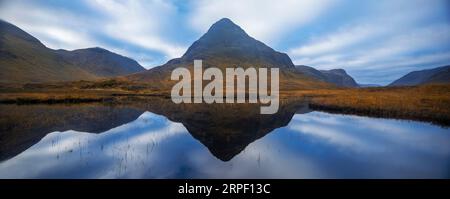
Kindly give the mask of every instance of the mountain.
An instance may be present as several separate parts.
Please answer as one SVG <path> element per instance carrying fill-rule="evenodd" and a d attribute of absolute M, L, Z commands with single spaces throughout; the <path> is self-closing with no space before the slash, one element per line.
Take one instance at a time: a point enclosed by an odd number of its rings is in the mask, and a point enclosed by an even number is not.
<path fill-rule="evenodd" d="M 411 72 L 396 80 L 387 86 L 410 86 L 426 84 L 431 83 L 450 83 L 450 65 L 446 65 L 448 66 L 437 67 L 437 68 Z"/>
<path fill-rule="evenodd" d="M 144 71 L 145 69 L 134 60 L 101 48 L 96 47 L 94 48 L 80 49 L 72 51 L 60 50 L 57 51 L 64 59 L 84 70 L 90 73 L 100 77 L 112 77 L 116 76 L 123 75 Z"/>
<path fill-rule="evenodd" d="M 7 22 L 0 20 L 0 83 L 25 83 L 48 82 L 64 81 L 85 80 L 92 80 L 103 77 L 109 77 L 119 75 L 124 75 L 145 70 L 145 69 L 133 60 L 99 48 L 70 51 L 60 50 L 55 50 L 48 48 L 37 39 L 19 28 Z"/>
<path fill-rule="evenodd" d="M 34 82 L 57 81 L 62 81 L 84 79 L 88 80 L 95 79 L 96 76 L 75 66 L 58 56 L 55 51 L 44 46 L 40 41 L 17 27 L 4 21 L 0 21 L 0 83 L 15 83 Z"/>
<path fill-rule="evenodd" d="M 345 70 L 341 69 L 323 70 L 318 70 L 312 67 L 303 65 L 296 65 L 295 67 L 298 71 L 322 81 L 337 85 L 337 86 L 346 87 L 359 87 L 359 86 L 356 82 L 351 76 L 347 74 Z"/>
<path fill-rule="evenodd" d="M 173 69 L 180 67 L 185 67 L 192 71 L 193 67 L 193 60 L 198 59 L 203 60 L 203 68 L 216 67 L 223 71 L 227 68 L 232 67 L 240 67 L 244 68 L 253 67 L 257 68 L 262 67 L 275 67 L 280 68 L 280 89 L 301 88 L 318 88 L 329 87 L 330 85 L 326 83 L 318 81 L 296 70 L 294 65 L 287 54 L 278 52 L 269 47 L 263 43 L 249 36 L 244 30 L 227 18 L 218 21 L 211 26 L 207 32 L 191 45 L 182 57 L 170 60 L 165 64 L 146 71 L 131 75 L 126 77 L 127 80 L 143 82 L 150 82 L 157 87 L 163 89 L 169 88 L 177 82 L 170 80 L 170 75 Z"/>
<path fill-rule="evenodd" d="M 208 32 L 190 46 L 186 53 L 183 55 L 182 59 L 187 60 L 202 59 L 216 61 L 215 57 L 228 57 L 233 59 L 225 60 L 231 62 L 227 64 L 238 64 L 244 67 L 251 63 L 259 62 L 269 64 L 265 67 L 295 68 L 287 54 L 277 52 L 263 43 L 249 36 L 245 31 L 228 19 L 224 18 L 212 25 Z M 224 64 L 221 60 L 216 60 L 222 62 L 216 63 L 219 67 Z M 225 65 L 225 67 L 230 67 L 229 65 Z"/>
<path fill-rule="evenodd" d="M 345 70 L 341 69 L 334 69 L 330 70 L 320 70 L 327 78 L 327 82 L 329 82 L 340 86 L 347 87 L 358 87 L 358 85 L 354 79 L 349 75 L 347 74 Z"/>

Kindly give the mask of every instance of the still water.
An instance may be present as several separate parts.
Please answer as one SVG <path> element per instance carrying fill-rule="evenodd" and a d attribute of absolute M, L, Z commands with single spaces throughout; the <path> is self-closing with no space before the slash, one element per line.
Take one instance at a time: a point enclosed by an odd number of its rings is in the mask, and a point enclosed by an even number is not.
<path fill-rule="evenodd" d="M 267 117 L 253 114 L 251 110 L 220 108 L 211 112 L 212 108 L 192 109 L 185 107 L 178 109 L 164 107 L 154 108 L 150 107 L 142 108 L 92 106 L 84 107 L 58 107 L 53 109 L 48 107 L 12 107 L 16 109 L 28 110 L 27 116 L 49 118 L 44 114 L 53 111 L 57 117 L 49 119 L 45 126 L 41 120 L 37 121 L 22 119 L 27 124 L 17 130 L 17 125 L 8 127 L 8 131 L 17 131 L 14 136 L 2 136 L 2 160 L 0 164 L 0 178 L 450 178 L 450 129 L 426 123 L 401 120 L 375 118 L 310 111 L 301 106 L 286 106 L 280 109 L 281 113 Z M 30 133 L 40 135 L 31 139 Z M 68 118 L 75 118 L 72 125 Z M 233 111 L 242 111 L 241 115 Z"/>

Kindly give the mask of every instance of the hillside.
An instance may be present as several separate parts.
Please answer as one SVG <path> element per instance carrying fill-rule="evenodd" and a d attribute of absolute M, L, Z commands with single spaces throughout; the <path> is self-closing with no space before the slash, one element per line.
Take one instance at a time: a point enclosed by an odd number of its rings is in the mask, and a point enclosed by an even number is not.
<path fill-rule="evenodd" d="M 58 54 L 60 54 L 64 59 L 82 69 L 90 73 L 100 77 L 112 77 L 116 76 L 123 75 L 144 71 L 145 69 L 134 60 L 101 48 L 96 47 L 94 48 L 80 49 L 72 51 L 58 50 Z"/>
<path fill-rule="evenodd" d="M 7 22 L 0 20 L 0 83 L 34 83 L 82 80 L 92 80 L 104 77 L 123 75 L 145 70 L 144 68 L 132 60 L 99 48 L 78 50 L 73 51 L 55 50 L 48 48 L 37 39 L 19 28 Z"/>
<path fill-rule="evenodd" d="M 427 84 L 432 83 L 450 83 L 450 65 L 446 65 L 448 66 L 444 66 L 431 69 L 416 71 L 411 72 L 392 82 L 389 86 L 411 86 Z"/>
<path fill-rule="evenodd" d="M 345 70 L 341 69 L 323 70 L 318 70 L 312 67 L 303 65 L 296 65 L 295 67 L 298 71 L 322 81 L 330 83 L 338 86 L 345 87 L 359 87 L 359 86 L 356 82 L 351 76 L 347 74 Z"/>

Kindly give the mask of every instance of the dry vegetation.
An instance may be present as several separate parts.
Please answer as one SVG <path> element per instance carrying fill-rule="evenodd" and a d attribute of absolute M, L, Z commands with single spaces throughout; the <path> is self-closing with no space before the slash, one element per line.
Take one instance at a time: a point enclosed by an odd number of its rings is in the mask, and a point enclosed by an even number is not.
<path fill-rule="evenodd" d="M 110 102 L 116 100 L 121 97 L 134 96 L 148 96 L 161 95 L 160 91 L 153 91 L 152 86 L 136 84 L 114 80 L 99 80 L 97 81 L 82 81 L 59 83 L 42 83 L 19 85 L 0 85 L 0 103 L 7 104 L 27 104 L 46 103 L 50 104 L 57 103 L 74 103 L 97 102 Z"/>
<path fill-rule="evenodd" d="M 308 91 L 299 91 L 289 94 L 296 96 L 304 96 L 310 98 L 310 107 L 316 110 L 322 110 L 339 113 L 355 114 L 380 117 L 411 119 L 434 122 L 439 124 L 450 125 L 450 85 L 426 85 L 418 87 L 401 87 L 379 88 L 349 89 L 320 90 Z"/>
<path fill-rule="evenodd" d="M 101 102 L 110 101 L 113 99 L 112 94 L 116 92 L 105 90 L 90 90 L 68 89 L 61 89 L 53 88 L 51 89 L 0 89 L 0 103 L 7 104 L 31 104 L 46 103 L 50 104 L 57 103 L 74 103 L 97 102 Z"/>

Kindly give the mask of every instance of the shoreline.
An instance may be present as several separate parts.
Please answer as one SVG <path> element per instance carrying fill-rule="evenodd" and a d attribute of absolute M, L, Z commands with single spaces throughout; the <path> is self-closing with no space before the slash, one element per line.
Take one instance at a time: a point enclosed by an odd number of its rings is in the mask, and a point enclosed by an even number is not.
<path fill-rule="evenodd" d="M 385 118 L 404 119 L 428 122 L 435 124 L 446 126 L 450 126 L 450 85 L 424 85 L 426 86 L 412 87 L 358 88 L 325 89 L 309 90 L 299 90 L 280 92 L 280 96 L 281 100 L 288 99 L 297 99 L 306 100 L 312 110 L 323 111 L 333 113 L 359 115 L 372 117 Z M 45 104 L 70 104 L 93 103 L 113 103 L 132 102 L 136 100 L 143 101 L 147 98 L 152 98 L 156 97 L 170 100 L 170 96 L 167 92 L 146 90 L 144 91 L 133 91 L 117 89 L 94 89 L 60 88 L 46 89 L 42 88 L 36 89 L 3 89 L 0 89 L 0 104 L 13 104 L 22 105 Z"/>

